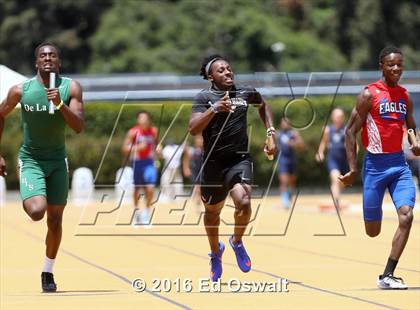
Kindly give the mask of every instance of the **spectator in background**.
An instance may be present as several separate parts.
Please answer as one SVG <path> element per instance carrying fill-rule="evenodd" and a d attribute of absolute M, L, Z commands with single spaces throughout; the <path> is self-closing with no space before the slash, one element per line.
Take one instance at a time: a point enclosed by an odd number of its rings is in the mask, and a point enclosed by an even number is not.
<path fill-rule="evenodd" d="M 194 138 L 193 146 L 189 147 L 184 157 L 183 166 L 184 176 L 190 179 L 190 182 L 193 187 L 191 198 L 197 208 L 196 209 L 200 206 L 201 200 L 200 179 L 201 177 L 200 172 L 202 164 L 203 146 L 203 140 L 202 135 L 195 135 Z"/>
<path fill-rule="evenodd" d="M 137 124 L 128 131 L 125 138 L 122 149 L 124 155 L 129 157 L 132 161 L 135 187 L 133 196 L 135 212 L 134 217 L 134 224 L 138 225 L 143 224 L 143 225 L 150 224 L 151 209 L 151 205 L 154 193 L 154 189 L 157 181 L 157 171 L 154 162 L 156 156 L 157 134 L 157 128 L 152 126 L 151 116 L 148 112 L 144 111 L 137 112 Z M 138 204 L 141 189 L 144 189 L 145 199 L 145 207 L 141 212 Z"/>
<path fill-rule="evenodd" d="M 344 185 L 339 181 L 338 177 L 340 174 L 345 175 L 349 170 L 345 147 L 345 116 L 344 111 L 340 108 L 335 108 L 331 114 L 331 124 L 326 127 L 324 131 L 323 136 L 316 155 L 316 160 L 319 162 L 323 162 L 325 158 L 324 154 L 326 149 L 328 148 L 327 163 L 327 168 L 330 176 L 331 188 L 331 192 L 336 206 L 340 208 L 340 195 Z"/>
<path fill-rule="evenodd" d="M 164 164 L 163 168 L 160 182 L 161 188 L 161 194 L 160 201 L 167 202 L 175 199 L 177 195 L 183 195 L 183 181 L 181 169 L 181 162 L 184 155 L 186 151 L 185 142 L 181 145 L 176 144 L 174 139 L 169 138 L 167 144 L 163 147 L 162 152 L 162 156 L 164 160 Z"/>
<path fill-rule="evenodd" d="M 280 129 L 277 134 L 278 138 L 278 144 L 280 152 L 278 158 L 278 174 L 280 191 L 283 207 L 287 209 L 291 207 L 291 200 L 296 184 L 296 165 L 297 163 L 295 150 L 304 149 L 304 142 L 298 132 L 291 128 L 290 124 L 286 118 L 282 117 L 280 124 Z"/>

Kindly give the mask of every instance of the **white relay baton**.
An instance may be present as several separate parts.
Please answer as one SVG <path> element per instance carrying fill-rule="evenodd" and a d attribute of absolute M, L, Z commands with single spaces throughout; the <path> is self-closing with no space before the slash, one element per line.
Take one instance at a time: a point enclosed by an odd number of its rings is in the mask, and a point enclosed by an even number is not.
<path fill-rule="evenodd" d="M 50 72 L 49 88 L 55 88 L 55 84 L 56 74 L 55 72 Z M 54 114 L 55 106 L 52 100 L 50 100 L 49 103 L 49 114 Z"/>

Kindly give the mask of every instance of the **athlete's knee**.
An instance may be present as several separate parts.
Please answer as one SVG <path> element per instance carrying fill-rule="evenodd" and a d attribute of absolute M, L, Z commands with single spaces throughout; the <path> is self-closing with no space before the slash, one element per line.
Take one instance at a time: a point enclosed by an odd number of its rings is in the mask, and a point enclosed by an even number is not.
<path fill-rule="evenodd" d="M 47 205 L 41 202 L 33 201 L 25 201 L 23 204 L 24 210 L 33 221 L 38 221 L 42 220 L 45 214 L 47 207 Z"/>
<path fill-rule="evenodd" d="M 145 189 L 145 193 L 146 199 L 152 199 L 154 194 L 154 187 L 152 186 L 147 186 Z"/>
<path fill-rule="evenodd" d="M 39 209 L 34 209 L 36 210 L 31 210 L 31 212 L 27 212 L 29 216 L 30 216 L 33 221 L 39 221 L 43 219 L 45 212 L 45 210 Z"/>
<path fill-rule="evenodd" d="M 379 225 L 374 225 L 376 226 L 370 225 L 365 223 L 365 228 L 366 234 L 370 237 L 375 237 L 379 235 L 381 231 L 381 226 Z"/>
<path fill-rule="evenodd" d="M 231 194 L 235 204 L 236 210 L 241 210 L 245 211 L 250 210 L 251 201 L 250 197 L 251 193 L 251 189 L 249 185 L 244 185 L 240 184 L 242 185 L 238 185 L 232 190 L 236 191 L 233 195 Z"/>
<path fill-rule="evenodd" d="M 379 235 L 380 234 L 380 230 L 366 230 L 366 233 L 368 236 L 373 238 Z"/>
<path fill-rule="evenodd" d="M 60 229 L 61 229 L 62 221 L 62 216 L 60 215 L 48 215 L 47 219 L 47 223 L 48 229 L 52 231 L 56 231 Z"/>
<path fill-rule="evenodd" d="M 217 221 L 220 217 L 221 209 L 222 211 L 222 205 L 216 204 L 218 205 L 205 205 L 205 211 L 204 213 L 205 219 L 209 220 L 213 220 Z"/>
<path fill-rule="evenodd" d="M 411 227 L 413 220 L 413 214 L 412 209 L 413 208 L 409 207 L 399 212 L 399 226 L 406 229 L 411 228 Z"/>
<path fill-rule="evenodd" d="M 205 215 L 208 217 L 216 217 L 220 216 L 221 211 L 220 209 L 205 207 Z"/>
<path fill-rule="evenodd" d="M 244 195 L 242 198 L 235 202 L 235 213 L 238 214 L 243 215 L 247 215 L 251 214 L 251 205 L 250 200 L 248 196 Z"/>
<path fill-rule="evenodd" d="M 377 236 L 379 235 L 381 230 L 380 228 L 370 229 L 366 228 L 366 233 L 369 237 L 373 237 L 372 238 Z"/>
<path fill-rule="evenodd" d="M 220 212 L 217 212 L 206 210 L 204 216 L 204 222 L 205 226 L 218 226 L 220 223 Z"/>
<path fill-rule="evenodd" d="M 329 175 L 330 177 L 331 182 L 335 183 L 339 183 L 338 176 L 340 176 L 340 174 L 341 174 L 339 170 L 334 169 L 332 170 L 331 170 Z"/>
<path fill-rule="evenodd" d="M 139 200 L 142 194 L 141 189 L 141 187 L 135 186 L 133 193 L 133 196 L 135 200 Z"/>

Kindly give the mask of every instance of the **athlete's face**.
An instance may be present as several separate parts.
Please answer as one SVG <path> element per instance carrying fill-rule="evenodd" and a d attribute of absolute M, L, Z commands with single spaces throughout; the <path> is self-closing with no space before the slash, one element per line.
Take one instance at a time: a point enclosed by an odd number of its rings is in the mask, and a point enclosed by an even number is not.
<path fill-rule="evenodd" d="M 224 90 L 228 90 L 233 86 L 234 82 L 234 74 L 229 64 L 229 63 L 224 60 L 216 60 L 211 66 L 210 75 L 209 73 L 208 79 L 218 87 L 219 89 Z"/>
<path fill-rule="evenodd" d="M 38 54 L 36 60 L 36 67 L 41 73 L 45 72 L 47 73 L 51 72 L 55 72 L 58 73 L 60 68 L 61 62 L 57 51 L 54 46 L 45 45 L 47 46 L 43 46 L 39 49 Z"/>
<path fill-rule="evenodd" d="M 282 130 L 286 130 L 290 129 L 290 125 L 288 121 L 284 118 L 282 118 L 280 123 L 280 127 Z"/>
<path fill-rule="evenodd" d="M 403 70 L 403 58 L 401 54 L 397 53 L 391 53 L 383 58 L 381 63 L 380 64 L 380 68 L 382 69 L 383 75 L 387 83 L 392 84 L 390 85 L 397 84 L 402 74 Z"/>
<path fill-rule="evenodd" d="M 337 127 L 341 127 L 344 123 L 344 119 L 345 117 L 344 112 L 340 109 L 336 109 L 332 111 L 331 117 L 332 123 Z"/>
<path fill-rule="evenodd" d="M 146 129 L 150 127 L 150 119 L 148 115 L 149 114 L 144 113 L 140 113 L 137 118 L 137 122 L 141 129 Z"/>

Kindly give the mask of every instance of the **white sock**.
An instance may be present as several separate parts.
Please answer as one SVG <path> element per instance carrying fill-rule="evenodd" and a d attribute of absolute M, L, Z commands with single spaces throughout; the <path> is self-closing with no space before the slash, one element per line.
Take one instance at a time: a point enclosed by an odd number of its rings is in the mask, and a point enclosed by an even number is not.
<path fill-rule="evenodd" d="M 136 218 L 140 218 L 141 213 L 140 209 L 138 209 L 136 208 L 135 212 L 135 216 Z"/>
<path fill-rule="evenodd" d="M 55 259 L 51 259 L 47 257 L 45 257 L 44 267 L 43 268 L 43 272 L 46 272 L 53 273 L 53 268 L 55 261 Z"/>

